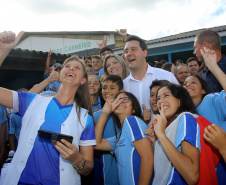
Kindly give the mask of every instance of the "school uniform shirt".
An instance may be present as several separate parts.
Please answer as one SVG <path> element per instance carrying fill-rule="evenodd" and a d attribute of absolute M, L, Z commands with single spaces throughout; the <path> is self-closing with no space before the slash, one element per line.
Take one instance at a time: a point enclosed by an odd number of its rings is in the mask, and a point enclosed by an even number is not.
<path fill-rule="evenodd" d="M 180 118 L 177 131 L 175 143 L 174 144 L 179 151 L 182 152 L 181 148 L 181 144 L 183 141 L 187 141 L 188 142 L 195 147 L 199 149 L 200 153 L 201 152 L 200 133 L 200 129 L 198 124 L 195 119 L 192 115 L 184 115 L 184 116 Z M 171 170 L 169 178 L 167 184 L 187 184 L 176 169 L 175 170 L 174 165 Z"/>
<path fill-rule="evenodd" d="M 8 173 L 14 174 L 11 179 L 9 174 L 4 182 L 6 185 L 10 181 L 16 182 L 18 178 L 18 184 L 80 184 L 80 176 L 73 167 L 71 162 L 66 160 L 61 157 L 51 141 L 41 138 L 36 134 L 39 129 L 70 135 L 73 136 L 73 142 L 79 149 L 79 146 L 88 146 L 96 144 L 95 139 L 94 127 L 92 117 L 88 115 L 87 110 L 81 108 L 80 122 L 78 121 L 75 104 L 67 105 L 62 106 L 55 97 L 46 97 L 30 93 L 18 92 L 13 92 L 13 109 L 18 112 L 22 119 L 22 126 L 20 138 L 16 154 L 10 164 Z"/>
<path fill-rule="evenodd" d="M 9 134 L 15 135 L 14 144 L 15 142 L 15 147 L 17 147 L 20 133 L 21 128 L 22 124 L 22 120 L 21 118 L 18 114 L 14 113 L 15 114 L 11 114 L 8 119 L 9 127 Z"/>
<path fill-rule="evenodd" d="M 203 100 L 196 107 L 199 114 L 209 120 L 210 122 L 215 124 L 220 127 L 225 131 L 226 131 L 226 94 L 224 90 L 223 91 L 209 94 L 205 96 Z M 226 184 L 226 164 L 222 157 L 216 169 L 217 173 L 218 181 L 219 185 L 224 184 Z"/>
<path fill-rule="evenodd" d="M 224 129 L 225 132 L 226 130 L 226 94 L 224 90 L 223 91 L 209 94 L 205 96 L 203 100 L 196 107 L 199 114 L 209 120 L 210 122 L 215 124 Z"/>
<path fill-rule="evenodd" d="M 148 127 L 140 118 L 133 116 L 128 116 L 125 120 L 123 124 L 121 135 L 118 142 L 116 142 L 116 136 L 108 139 L 113 151 L 115 150 L 118 172 L 119 180 L 119 184 L 122 185 L 133 185 L 138 184 L 140 167 L 141 158 L 140 157 L 134 146 L 133 142 L 147 137 L 148 139 L 148 136 L 144 134 L 144 129 L 145 131 Z"/>
<path fill-rule="evenodd" d="M 5 113 L 6 109 L 7 108 L 1 105 L 0 106 L 0 133 L 1 131 L 1 124 L 3 124 L 6 120 L 7 122 L 7 118 Z M 0 143 L 0 150 L 1 148 L 1 141 Z"/>
<path fill-rule="evenodd" d="M 60 82 L 58 81 L 56 81 L 54 82 L 50 84 L 49 83 L 49 87 L 50 91 L 54 86 L 57 92 L 58 91 L 60 86 Z"/>
<path fill-rule="evenodd" d="M 93 113 L 97 112 L 102 109 L 102 108 L 99 102 L 95 104 L 92 104 L 92 111 Z"/>
<path fill-rule="evenodd" d="M 94 179 L 92 183 L 92 185 L 117 185 L 119 184 L 118 177 L 118 173 L 115 156 L 113 156 L 110 152 L 108 153 L 106 152 L 103 154 L 102 155 L 100 150 L 100 154 L 97 158 L 97 156 L 94 156 Z M 115 136 L 115 132 L 114 125 L 113 121 L 112 114 L 110 114 L 106 122 L 103 132 L 103 137 L 101 138 L 106 139 Z M 102 109 L 95 113 L 94 114 L 94 118 L 95 122 L 97 122 L 101 114 Z M 121 131 L 116 127 L 117 129 L 117 133 L 119 133 Z"/>
<path fill-rule="evenodd" d="M 195 116 L 193 114 L 186 112 L 179 114 L 178 116 L 166 129 L 165 131 L 166 135 L 170 141 L 174 144 L 175 148 L 179 151 L 182 152 L 181 148 L 181 144 L 184 140 L 188 142 L 195 147 L 199 149 L 200 153 L 201 151 L 200 134 L 200 128 L 198 124 L 195 119 Z M 159 140 L 157 140 L 155 145 L 154 158 L 154 174 L 153 185 L 164 184 L 170 185 L 175 184 L 187 184 L 185 181 L 169 160 Z"/>

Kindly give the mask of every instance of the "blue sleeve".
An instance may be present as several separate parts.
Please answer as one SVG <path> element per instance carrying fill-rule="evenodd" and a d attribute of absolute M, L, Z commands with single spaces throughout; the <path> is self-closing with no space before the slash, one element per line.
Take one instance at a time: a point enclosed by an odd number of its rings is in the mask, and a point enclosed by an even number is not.
<path fill-rule="evenodd" d="M 14 115 L 13 113 L 10 117 L 9 115 L 9 121 L 8 119 L 9 123 L 9 134 L 15 134 L 15 123 L 13 118 L 14 116 L 12 115 Z"/>
<path fill-rule="evenodd" d="M 140 140 L 146 137 L 148 137 L 148 136 L 144 134 L 144 132 L 148 127 L 140 118 L 133 116 L 129 116 L 125 119 L 123 127 L 123 132 L 125 132 L 127 136 L 130 140 L 132 142 L 137 141 L 135 140 Z"/>
<path fill-rule="evenodd" d="M 97 122 L 100 116 L 102 110 L 99 111 L 94 113 L 94 115 L 93 115 L 95 123 Z"/>
<path fill-rule="evenodd" d="M 49 72 L 45 73 L 47 74 L 43 74 L 43 78 L 44 80 L 48 78 L 49 76 Z"/>
<path fill-rule="evenodd" d="M 114 137 L 107 138 L 108 141 L 111 146 L 112 150 L 116 147 L 116 136 L 112 136 Z"/>
<path fill-rule="evenodd" d="M 4 106 L 0 105 L 0 124 L 6 121 L 7 120 L 5 112 L 6 108 Z"/>
<path fill-rule="evenodd" d="M 99 71 L 99 76 L 98 76 L 100 79 L 101 75 L 105 74 L 104 73 L 104 69 L 102 67 Z"/>
<path fill-rule="evenodd" d="M 88 115 L 88 116 L 85 129 L 83 130 L 80 140 L 86 141 L 87 140 L 95 140 L 95 133 L 93 121 L 92 116 Z"/>
<path fill-rule="evenodd" d="M 198 124 L 193 116 L 189 114 L 185 114 L 180 118 L 177 130 L 177 133 L 175 143 L 176 148 L 178 148 L 181 144 L 182 141 L 186 141 L 190 143 L 192 145 L 197 148 L 201 151 L 200 134 L 200 128 Z"/>
<path fill-rule="evenodd" d="M 220 110 L 218 110 L 222 113 L 223 119 L 224 120 L 226 120 L 226 94 L 224 90 L 222 90 L 219 95 L 217 104 L 217 108 L 218 106 Z"/>
<path fill-rule="evenodd" d="M 33 100 L 37 94 L 30 93 L 26 92 L 18 92 L 19 105 L 19 109 L 18 113 L 21 117 L 22 119 L 26 111 L 30 104 Z"/>

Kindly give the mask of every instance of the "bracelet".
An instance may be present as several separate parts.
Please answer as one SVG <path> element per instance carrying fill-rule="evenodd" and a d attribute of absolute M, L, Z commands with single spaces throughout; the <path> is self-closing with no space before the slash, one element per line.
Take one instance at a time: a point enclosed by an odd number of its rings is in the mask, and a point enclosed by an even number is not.
<path fill-rule="evenodd" d="M 73 166 L 76 170 L 80 170 L 84 168 L 86 161 L 84 157 L 82 156 L 83 157 L 83 161 L 80 165 L 76 166 Z"/>

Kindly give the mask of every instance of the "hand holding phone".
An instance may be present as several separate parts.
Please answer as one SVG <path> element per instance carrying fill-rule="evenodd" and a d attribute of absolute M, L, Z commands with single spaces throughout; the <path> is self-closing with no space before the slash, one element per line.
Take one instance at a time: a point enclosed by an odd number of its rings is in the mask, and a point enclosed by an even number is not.
<path fill-rule="evenodd" d="M 41 138 L 51 141 L 57 141 L 61 142 L 61 139 L 64 139 L 69 142 L 72 143 L 73 139 L 73 137 L 72 136 L 59 133 L 49 131 L 45 130 L 38 130 L 38 136 Z"/>

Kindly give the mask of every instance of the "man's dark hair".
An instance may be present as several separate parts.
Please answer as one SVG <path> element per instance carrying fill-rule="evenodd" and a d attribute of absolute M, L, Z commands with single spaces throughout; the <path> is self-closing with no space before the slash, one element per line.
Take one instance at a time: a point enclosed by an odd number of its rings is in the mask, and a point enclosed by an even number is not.
<path fill-rule="evenodd" d="M 166 70 L 167 71 L 171 72 L 171 70 L 173 63 L 166 63 L 162 65 L 162 69 Z"/>
<path fill-rule="evenodd" d="M 158 79 L 154 80 L 150 86 L 150 91 L 151 91 L 153 87 L 159 86 L 163 86 L 169 84 L 167 83 L 171 83 L 167 80 L 156 80 Z"/>
<path fill-rule="evenodd" d="M 195 57 L 191 57 L 187 59 L 186 63 L 188 66 L 188 62 L 189 63 L 192 61 L 197 61 L 198 66 L 199 64 L 199 62 L 197 58 Z"/>
<path fill-rule="evenodd" d="M 156 68 L 162 68 L 162 63 L 160 62 L 156 62 L 155 65 Z"/>
<path fill-rule="evenodd" d="M 100 51 L 100 56 L 103 52 L 108 51 L 109 51 L 113 54 L 114 53 L 112 49 L 108 47 L 103 47 Z"/>
<path fill-rule="evenodd" d="M 141 47 L 143 51 L 146 50 L 147 50 L 147 45 L 145 41 L 139 37 L 134 35 L 131 35 L 127 37 L 125 41 L 125 44 L 130 41 L 134 41 L 134 40 L 139 42 L 140 43 L 140 47 Z"/>
<path fill-rule="evenodd" d="M 121 77 L 117 75 L 110 75 L 106 77 L 104 81 L 104 82 L 109 81 L 114 82 L 112 83 L 117 83 L 115 84 L 119 87 L 119 91 L 123 89 L 123 81 Z"/>
<path fill-rule="evenodd" d="M 174 63 L 176 66 L 177 64 L 175 63 L 180 62 L 181 64 L 186 62 L 184 62 L 184 61 L 180 59 L 176 59 Z"/>
<path fill-rule="evenodd" d="M 162 64 L 162 65 L 166 63 L 168 63 L 168 61 L 163 59 L 160 61 Z"/>
<path fill-rule="evenodd" d="M 213 48 L 213 49 L 221 51 L 221 39 L 218 33 L 210 29 L 206 29 L 204 30 L 199 33 L 198 34 L 196 37 L 197 38 L 197 42 L 201 45 L 203 45 L 203 42 L 206 42 L 210 44 Z"/>

